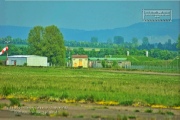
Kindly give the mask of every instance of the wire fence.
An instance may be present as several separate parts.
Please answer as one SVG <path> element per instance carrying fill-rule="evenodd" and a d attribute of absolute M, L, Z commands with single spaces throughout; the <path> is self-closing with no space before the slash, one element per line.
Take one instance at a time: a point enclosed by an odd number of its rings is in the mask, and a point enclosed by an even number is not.
<path fill-rule="evenodd" d="M 171 65 L 163 66 L 156 66 L 142 65 L 132 65 L 129 67 L 127 67 L 127 69 L 136 70 L 140 70 L 144 71 L 143 70 L 150 71 L 154 71 L 169 72 L 176 72 L 180 73 L 180 67 L 176 66 L 169 66 Z"/>

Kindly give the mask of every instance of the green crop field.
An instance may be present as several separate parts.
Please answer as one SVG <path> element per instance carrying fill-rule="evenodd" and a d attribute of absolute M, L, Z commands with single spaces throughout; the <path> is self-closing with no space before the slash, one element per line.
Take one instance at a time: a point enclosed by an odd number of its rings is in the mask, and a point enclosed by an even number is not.
<path fill-rule="evenodd" d="M 136 104 L 144 106 L 158 105 L 162 105 L 170 107 L 180 106 L 180 81 L 179 76 L 161 75 L 157 75 L 140 74 L 136 74 L 117 72 L 101 71 L 97 69 L 81 69 L 59 68 L 50 67 L 45 68 L 39 67 L 26 67 L 4 66 L 0 66 L 0 98 L 9 98 L 13 97 L 20 98 L 26 100 L 30 99 L 35 100 L 61 101 L 67 101 L 78 102 L 80 101 L 98 103 L 108 103 L 108 101 L 117 105 L 132 105 Z"/>

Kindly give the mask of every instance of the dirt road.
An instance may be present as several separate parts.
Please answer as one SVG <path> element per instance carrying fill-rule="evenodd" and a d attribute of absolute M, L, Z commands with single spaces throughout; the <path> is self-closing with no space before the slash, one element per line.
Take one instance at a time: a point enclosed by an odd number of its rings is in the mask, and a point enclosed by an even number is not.
<path fill-rule="evenodd" d="M 124 71 L 110 70 L 96 70 L 98 71 L 111 72 L 125 73 L 136 74 L 141 74 L 154 75 L 160 75 L 173 76 L 180 76 L 180 73 L 165 73 L 157 72 L 153 72 L 139 71 Z"/>
<path fill-rule="evenodd" d="M 21 103 L 25 105 L 21 107 L 11 107 L 9 108 L 5 107 L 1 110 L 0 111 L 0 120 L 52 120 L 83 120 L 116 120 L 121 118 L 122 119 L 123 117 L 128 119 L 129 120 L 180 120 L 180 110 L 170 109 L 161 109 L 146 107 L 142 107 L 122 106 L 104 106 L 91 103 L 84 104 L 76 103 L 72 103 L 66 104 L 68 103 L 50 102 L 23 102 Z M 32 111 L 31 112 L 32 107 L 33 109 L 35 108 L 36 109 L 36 113 L 41 113 L 41 115 L 31 115 Z M 8 100 L 0 100 L 0 103 L 7 103 L 8 105 Z M 146 112 L 147 110 L 151 110 L 153 112 Z M 58 111 L 60 113 L 59 115 L 55 114 Z M 47 115 L 48 112 L 48 117 Z"/>

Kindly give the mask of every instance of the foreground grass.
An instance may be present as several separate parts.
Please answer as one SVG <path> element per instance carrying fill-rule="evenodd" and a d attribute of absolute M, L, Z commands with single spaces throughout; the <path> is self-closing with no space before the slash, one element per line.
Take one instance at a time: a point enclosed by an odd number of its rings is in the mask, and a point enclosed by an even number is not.
<path fill-rule="evenodd" d="M 79 101 L 91 102 L 100 103 L 108 103 L 102 101 L 109 101 L 110 105 L 114 105 L 118 104 L 125 105 L 140 105 L 144 106 L 151 105 L 179 106 L 180 106 L 180 83 L 179 76 L 152 75 L 134 74 L 122 73 L 118 72 L 114 73 L 110 73 L 105 71 L 99 71 L 95 69 L 78 69 L 56 68 L 48 68 L 26 67 L 20 67 L 0 66 L 0 97 L 10 98 L 13 97 L 25 99 L 29 99 L 36 100 L 41 99 L 55 101 L 62 101 L 64 100 L 72 102 Z"/>

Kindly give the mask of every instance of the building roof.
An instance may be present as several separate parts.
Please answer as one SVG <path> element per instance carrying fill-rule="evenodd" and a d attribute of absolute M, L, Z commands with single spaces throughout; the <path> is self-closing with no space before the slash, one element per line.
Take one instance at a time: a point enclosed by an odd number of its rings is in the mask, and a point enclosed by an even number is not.
<path fill-rule="evenodd" d="M 11 55 L 13 56 L 8 56 L 8 58 L 22 58 L 35 57 L 45 57 L 43 56 L 31 55 Z"/>
<path fill-rule="evenodd" d="M 72 58 L 88 58 L 88 56 L 86 55 L 72 55 Z"/>
<path fill-rule="evenodd" d="M 89 60 L 94 61 L 101 60 L 102 62 L 102 60 L 115 61 L 126 61 L 128 59 L 126 58 L 89 58 Z"/>

